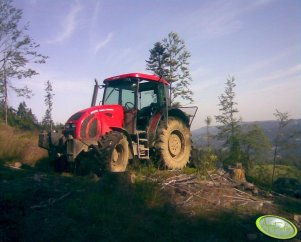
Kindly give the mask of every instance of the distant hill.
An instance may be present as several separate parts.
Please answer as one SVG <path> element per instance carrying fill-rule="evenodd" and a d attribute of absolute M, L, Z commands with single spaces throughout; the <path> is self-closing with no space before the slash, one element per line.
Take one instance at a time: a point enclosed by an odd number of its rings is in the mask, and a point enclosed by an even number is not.
<path fill-rule="evenodd" d="M 289 123 L 284 130 L 285 134 L 288 138 L 288 143 L 294 143 L 294 149 L 300 156 L 300 163 L 301 161 L 301 119 L 292 119 Z M 256 122 L 243 122 L 242 125 L 243 130 L 245 130 L 252 125 L 256 124 L 260 126 L 271 142 L 272 144 L 275 139 L 277 133 L 278 127 L 278 121 L 258 121 Z M 207 142 L 207 130 L 205 126 L 196 130 L 192 131 L 193 142 L 195 147 L 202 147 L 206 146 Z M 216 148 L 222 147 L 222 142 L 214 138 L 212 140 L 212 145 Z M 210 134 L 214 137 L 218 132 L 217 126 L 213 126 L 209 128 Z"/>

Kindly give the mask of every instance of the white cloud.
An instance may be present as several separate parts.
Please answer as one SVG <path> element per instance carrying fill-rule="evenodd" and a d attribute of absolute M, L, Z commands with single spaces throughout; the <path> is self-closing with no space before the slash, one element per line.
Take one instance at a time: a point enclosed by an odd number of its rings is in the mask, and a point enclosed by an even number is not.
<path fill-rule="evenodd" d="M 91 20 L 91 24 L 90 33 L 94 33 L 95 32 L 91 30 L 94 30 L 97 26 L 99 16 L 100 8 L 100 1 L 97 1 L 96 5 L 95 5 Z"/>
<path fill-rule="evenodd" d="M 94 51 L 95 54 L 101 49 L 107 45 L 112 39 L 114 35 L 114 33 L 110 32 L 112 33 L 109 33 L 105 39 L 96 44 Z"/>
<path fill-rule="evenodd" d="M 204 65 L 200 65 L 191 70 L 191 75 L 192 79 L 191 88 L 194 93 L 195 98 L 197 99 L 199 98 L 199 94 L 202 93 L 201 97 L 202 96 L 206 95 L 206 99 L 208 96 L 208 92 L 210 92 L 213 90 L 220 91 L 221 83 L 225 82 L 226 77 L 221 76 L 221 74 L 215 71 Z"/>
<path fill-rule="evenodd" d="M 253 64 L 249 64 L 251 65 L 245 67 L 241 72 L 235 74 L 238 75 L 245 75 L 250 73 L 255 72 L 262 69 L 267 67 L 284 59 L 286 59 L 293 54 L 297 53 L 295 52 L 300 52 L 300 46 L 292 46 L 280 52 L 275 55 L 263 60 L 260 59 Z"/>
<path fill-rule="evenodd" d="M 244 16 L 250 12 L 265 6 L 271 2 L 271 0 L 265 0 L 243 1 L 231 1 L 224 0 L 220 1 L 208 1 L 209 3 L 205 5 L 201 6 L 201 8 L 194 13 L 191 14 L 185 22 L 190 25 L 186 28 L 191 28 L 196 34 L 206 38 L 214 38 L 230 34 L 238 31 L 243 28 L 243 23 L 242 16 Z"/>
<path fill-rule="evenodd" d="M 292 77 L 290 76 L 295 75 L 301 72 L 301 64 L 297 64 L 299 65 L 292 66 L 284 69 L 279 70 L 262 77 L 258 78 L 257 78 L 253 81 L 258 82 L 268 82 L 276 80 L 283 80 L 283 82 L 285 82 L 287 78 Z"/>
<path fill-rule="evenodd" d="M 73 5 L 69 12 L 64 20 L 61 25 L 62 27 L 59 34 L 56 37 L 46 42 L 50 44 L 58 43 L 62 42 L 66 40 L 75 32 L 77 25 L 77 23 L 78 15 L 82 8 L 80 4 L 78 2 L 74 5 Z"/>
<path fill-rule="evenodd" d="M 258 86 L 258 88 L 246 91 L 244 94 L 250 94 L 252 95 L 261 93 L 262 96 L 265 97 L 265 94 L 263 93 L 268 93 L 268 91 L 271 95 L 275 94 L 275 93 L 277 90 L 281 92 L 281 91 L 285 94 L 287 94 L 283 96 L 290 96 L 290 94 L 286 93 L 284 91 L 286 88 L 294 86 L 295 87 L 290 89 L 293 90 L 294 90 L 295 93 L 300 92 L 299 90 L 301 90 L 301 82 L 300 84 L 301 73 L 296 73 L 295 75 L 291 73 L 291 75 L 288 75 L 284 77 L 280 77 L 278 78 L 284 81 L 280 82 L 272 82 L 268 84 L 270 85 L 262 85 Z M 263 77 L 262 80 L 264 79 Z"/>
<path fill-rule="evenodd" d="M 194 79 L 197 78 L 208 75 L 209 73 L 209 72 L 208 68 L 205 67 L 201 65 L 202 66 L 198 66 L 197 68 L 191 70 L 191 75 Z"/>
<path fill-rule="evenodd" d="M 202 96 L 207 96 L 207 94 L 204 94 L 205 91 L 211 91 L 214 87 L 214 89 L 218 89 L 216 87 L 219 85 L 220 81 L 220 80 L 224 80 L 223 79 L 219 79 L 214 77 L 215 78 L 211 78 L 207 77 L 207 78 L 198 79 L 194 79 L 196 80 L 192 82 L 191 87 L 192 91 L 193 91 L 195 96 L 198 96 L 201 92 L 202 94 L 203 92 Z"/>

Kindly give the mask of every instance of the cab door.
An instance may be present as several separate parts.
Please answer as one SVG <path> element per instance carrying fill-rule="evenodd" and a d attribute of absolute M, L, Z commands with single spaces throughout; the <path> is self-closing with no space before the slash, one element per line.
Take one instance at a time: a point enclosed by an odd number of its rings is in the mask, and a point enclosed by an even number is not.
<path fill-rule="evenodd" d="M 124 123 L 124 129 L 126 129 L 127 130 L 129 134 L 134 134 L 136 131 L 137 107 L 136 109 L 136 94 L 135 90 L 129 89 L 122 89 L 121 92 L 121 104 L 124 108 L 124 118 L 125 116 Z"/>

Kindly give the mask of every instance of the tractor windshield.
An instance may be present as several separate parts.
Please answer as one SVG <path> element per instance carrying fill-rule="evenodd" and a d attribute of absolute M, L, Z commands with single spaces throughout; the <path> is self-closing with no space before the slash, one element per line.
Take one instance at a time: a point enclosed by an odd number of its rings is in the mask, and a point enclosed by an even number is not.
<path fill-rule="evenodd" d="M 103 102 L 104 105 L 109 104 L 118 104 L 123 106 L 127 109 L 130 109 L 135 107 L 135 101 L 137 81 L 133 79 L 127 78 L 128 79 L 123 79 L 115 81 L 112 81 L 107 84 L 104 95 Z"/>
<path fill-rule="evenodd" d="M 104 94 L 103 101 L 104 105 L 112 104 L 116 104 L 121 105 L 127 110 L 135 108 L 139 110 L 149 107 L 162 107 L 166 105 L 166 97 L 165 93 L 164 84 L 157 82 L 132 78 L 125 78 L 107 82 Z M 137 90 L 138 86 L 140 88 Z"/>

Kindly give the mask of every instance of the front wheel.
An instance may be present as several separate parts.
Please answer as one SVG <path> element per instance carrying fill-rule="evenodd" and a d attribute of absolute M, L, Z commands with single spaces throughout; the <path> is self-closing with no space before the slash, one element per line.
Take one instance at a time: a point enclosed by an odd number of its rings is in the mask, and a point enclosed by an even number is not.
<path fill-rule="evenodd" d="M 53 167 L 55 172 L 59 172 L 60 173 L 66 171 L 67 166 L 67 162 L 64 156 L 58 156 L 58 154 L 55 148 L 53 147 L 51 147 L 48 151 L 48 159 Z"/>
<path fill-rule="evenodd" d="M 191 149 L 191 134 L 189 129 L 182 120 L 174 117 L 170 117 L 168 121 L 167 129 L 162 122 L 158 130 L 158 134 L 156 144 L 156 149 L 161 159 L 167 168 L 172 169 L 182 169 L 188 162 L 190 157 Z"/>
<path fill-rule="evenodd" d="M 106 162 L 106 169 L 112 172 L 124 172 L 126 169 L 128 163 L 129 155 L 129 145 L 126 137 L 121 133 L 117 131 L 112 131 L 103 136 L 101 140 L 99 142 L 100 152 L 104 154 L 104 158 L 105 158 L 104 162 Z"/>

